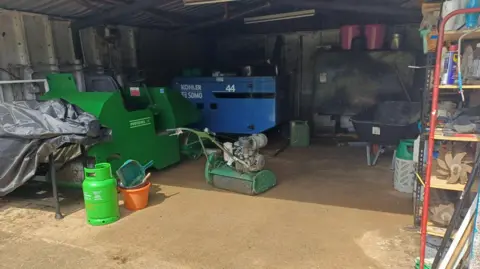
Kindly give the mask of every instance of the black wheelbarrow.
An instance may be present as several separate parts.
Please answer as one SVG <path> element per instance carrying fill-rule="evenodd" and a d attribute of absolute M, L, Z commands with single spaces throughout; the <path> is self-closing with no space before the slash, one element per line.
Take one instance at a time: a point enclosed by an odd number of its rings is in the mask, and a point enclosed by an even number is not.
<path fill-rule="evenodd" d="M 353 124 L 360 141 L 367 142 L 367 165 L 375 165 L 380 155 L 386 146 L 394 146 L 398 145 L 399 141 L 403 139 L 415 139 L 419 134 L 418 122 L 420 119 L 420 102 L 391 101 L 386 101 L 368 108 L 353 116 L 351 120 Z M 374 156 L 372 161 L 372 151 L 373 145 L 377 145 L 378 148 L 373 152 Z"/>

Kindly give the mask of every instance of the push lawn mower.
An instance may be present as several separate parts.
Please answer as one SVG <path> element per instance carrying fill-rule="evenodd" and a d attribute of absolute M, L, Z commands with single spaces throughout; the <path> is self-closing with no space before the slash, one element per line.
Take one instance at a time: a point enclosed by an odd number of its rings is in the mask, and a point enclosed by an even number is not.
<path fill-rule="evenodd" d="M 259 153 L 259 149 L 265 147 L 268 141 L 264 134 L 256 134 L 245 137 L 240 137 L 235 143 L 227 142 L 222 144 L 215 138 L 213 133 L 204 132 L 188 128 L 177 128 L 166 131 L 174 132 L 174 135 L 179 135 L 185 132 L 191 132 L 198 136 L 203 152 L 207 159 L 205 167 L 205 176 L 207 183 L 218 188 L 240 193 L 251 195 L 262 193 L 268 190 L 276 185 L 276 176 L 269 170 L 263 169 L 265 165 L 265 157 Z M 208 141 L 212 143 L 221 150 L 222 154 L 218 152 L 209 153 L 203 144 Z"/>

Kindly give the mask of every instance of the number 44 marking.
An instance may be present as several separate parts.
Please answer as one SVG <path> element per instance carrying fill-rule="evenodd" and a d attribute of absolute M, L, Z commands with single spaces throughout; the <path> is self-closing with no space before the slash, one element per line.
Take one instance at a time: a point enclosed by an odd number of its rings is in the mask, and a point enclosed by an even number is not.
<path fill-rule="evenodd" d="M 225 91 L 229 92 L 233 92 L 237 91 L 235 89 L 235 85 L 233 84 L 231 85 L 227 85 L 225 89 Z"/>

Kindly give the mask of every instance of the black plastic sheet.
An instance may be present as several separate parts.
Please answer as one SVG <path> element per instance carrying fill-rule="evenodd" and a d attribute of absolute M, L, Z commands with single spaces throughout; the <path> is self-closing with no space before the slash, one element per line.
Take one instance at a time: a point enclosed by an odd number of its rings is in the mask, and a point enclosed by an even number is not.
<path fill-rule="evenodd" d="M 70 104 L 55 100 L 43 102 L 33 101 L 21 101 L 10 103 L 0 103 L 0 197 L 8 194 L 35 176 L 36 169 L 40 163 L 46 163 L 49 155 L 54 153 L 56 166 L 80 156 L 79 145 L 91 146 L 101 140 L 101 129 L 98 120 L 93 116 L 78 109 Z"/>

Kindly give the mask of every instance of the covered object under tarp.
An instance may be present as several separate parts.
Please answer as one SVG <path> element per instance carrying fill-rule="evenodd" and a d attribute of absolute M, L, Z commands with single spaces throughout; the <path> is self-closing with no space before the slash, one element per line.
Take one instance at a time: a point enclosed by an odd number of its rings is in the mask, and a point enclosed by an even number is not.
<path fill-rule="evenodd" d="M 55 100 L 43 102 L 33 101 L 22 101 L 10 103 L 0 103 L 0 197 L 8 194 L 34 177 L 39 164 L 47 162 L 48 156 L 53 153 L 55 160 L 55 166 L 60 165 L 79 156 L 80 152 L 78 144 L 88 146 L 98 142 L 101 138 L 101 132 L 100 125 L 95 117 L 78 109 L 70 104 Z"/>

